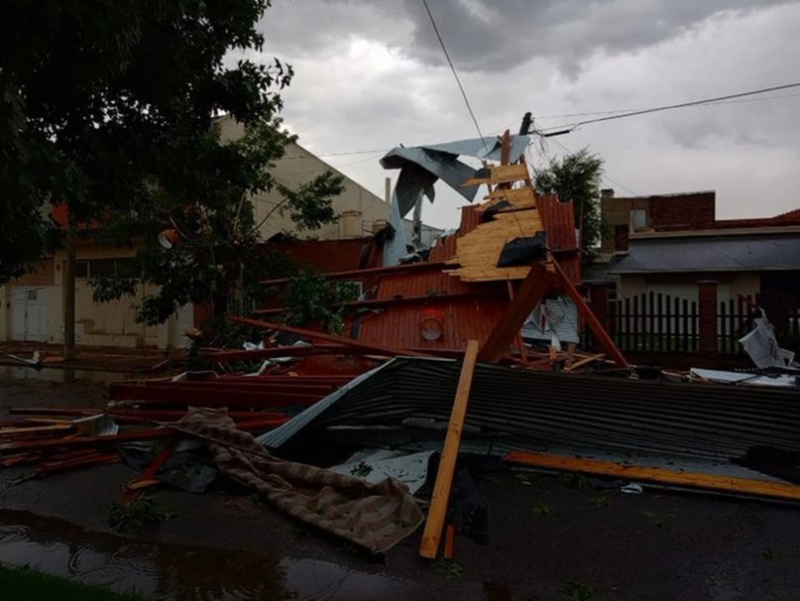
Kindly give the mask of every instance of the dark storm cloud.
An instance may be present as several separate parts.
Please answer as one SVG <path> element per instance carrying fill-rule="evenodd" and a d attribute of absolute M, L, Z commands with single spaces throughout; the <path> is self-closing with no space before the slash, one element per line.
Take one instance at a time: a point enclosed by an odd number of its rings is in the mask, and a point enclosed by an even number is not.
<path fill-rule="evenodd" d="M 428 0 L 442 35 L 459 68 L 466 71 L 496 70 L 534 58 L 555 59 L 562 69 L 572 72 L 581 61 L 597 52 L 616 53 L 639 49 L 673 37 L 682 30 L 690 29 L 714 13 L 729 10 L 755 10 L 787 2 L 781 0 L 541 0 Z M 366 0 L 276 0 L 266 17 L 264 27 L 269 40 L 282 47 L 293 46 L 299 51 L 312 53 L 326 46 L 331 47 L 353 35 L 379 40 L 391 46 L 402 47 L 405 54 L 426 64 L 442 65 L 444 58 L 421 0 L 402 0 L 378 2 Z"/>

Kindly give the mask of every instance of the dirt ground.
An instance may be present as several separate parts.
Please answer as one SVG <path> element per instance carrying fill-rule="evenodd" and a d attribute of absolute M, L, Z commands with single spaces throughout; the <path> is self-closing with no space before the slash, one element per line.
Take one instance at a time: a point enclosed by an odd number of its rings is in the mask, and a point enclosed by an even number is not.
<path fill-rule="evenodd" d="M 339 566 L 345 576 L 323 599 L 353 599 L 365 577 L 386 577 L 393 594 L 373 598 L 412 599 L 454 599 L 591 601 L 596 600 L 797 600 L 800 587 L 800 507 L 693 494 L 669 493 L 646 487 L 642 495 L 623 494 L 612 483 L 572 476 L 506 472 L 493 475 L 479 482 L 489 508 L 489 543 L 482 546 L 463 536 L 456 537 L 455 564 L 430 566 L 420 562 L 417 553 L 421 531 L 390 551 L 382 563 L 359 555 L 339 542 L 305 531 L 278 513 L 257 503 L 249 494 L 208 493 L 201 496 L 163 488 L 158 493 L 177 516 L 145 536 L 166 544 L 181 544 L 262 553 L 273 558 L 292 558 Z M 111 533 L 105 518 L 107 507 L 119 498 L 120 486 L 135 473 L 124 465 L 109 465 L 9 486 L 3 485 L 21 473 L 17 470 L 0 471 L 0 510 L 22 511 L 66 520 L 92 532 Z M 54 388 L 45 383 L 17 382 L 0 384 L 1 405 L 101 402 L 102 388 L 95 384 L 75 383 Z"/>

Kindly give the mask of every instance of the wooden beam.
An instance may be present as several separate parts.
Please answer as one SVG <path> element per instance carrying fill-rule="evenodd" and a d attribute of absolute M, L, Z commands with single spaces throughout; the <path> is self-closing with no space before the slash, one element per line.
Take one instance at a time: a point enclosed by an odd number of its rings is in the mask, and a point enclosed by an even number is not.
<path fill-rule="evenodd" d="M 591 309 L 555 259 L 552 263 L 562 286 L 575 303 L 580 313 L 586 321 L 603 349 L 615 364 L 619 367 L 628 367 L 629 364 L 611 337 L 594 314 Z"/>
<path fill-rule="evenodd" d="M 269 322 L 236 316 L 229 316 L 228 320 L 232 322 L 263 329 L 288 332 L 309 338 L 343 345 L 362 350 L 368 353 L 373 354 L 391 356 L 398 356 L 400 355 L 422 357 L 431 357 L 427 354 L 400 349 L 389 348 L 380 346 L 364 344 L 352 339 L 341 336 L 333 335 L 306 329 L 277 324 Z"/>
<path fill-rule="evenodd" d="M 497 324 L 481 349 L 478 357 L 481 362 L 497 363 L 508 351 L 509 347 L 519 332 L 527 318 L 536 306 L 552 288 L 554 283 L 552 276 L 546 269 L 544 265 L 539 263 L 532 266 L 519 288 L 505 315 Z"/>
<path fill-rule="evenodd" d="M 599 353 L 584 358 L 569 365 L 565 367 L 565 371 L 567 372 L 575 370 L 583 366 L 584 365 L 603 358 L 607 355 L 604 353 Z"/>
<path fill-rule="evenodd" d="M 36 451 L 71 447 L 90 446 L 101 446 L 140 441 L 174 437 L 176 428 L 167 423 L 167 427 L 129 431 L 107 436 L 70 437 L 55 439 L 20 441 L 0 444 L 0 453 L 14 451 Z M 289 417 L 284 417 L 236 422 L 236 428 L 245 431 L 265 431 L 279 426 L 288 421 Z"/>
<path fill-rule="evenodd" d="M 494 296 L 495 292 L 491 290 L 484 291 L 480 290 L 472 290 L 467 292 L 460 292 L 439 294 L 433 299 L 430 294 L 413 296 L 399 296 L 388 298 L 373 299 L 350 301 L 340 304 L 344 307 L 350 310 L 367 309 L 374 309 L 401 305 L 406 306 L 412 303 L 429 303 L 433 300 L 438 302 L 490 296 Z M 277 315 L 288 312 L 285 307 L 276 307 L 278 308 L 258 309 L 250 312 L 251 315 Z M 332 303 L 327 306 L 334 308 L 340 306 L 338 303 Z"/>
<path fill-rule="evenodd" d="M 319 274 L 328 279 L 356 279 L 366 277 L 373 277 L 385 275 L 393 275 L 397 273 L 404 273 L 408 271 L 440 270 L 446 265 L 442 262 L 420 262 L 418 263 L 413 263 L 382 267 L 368 268 L 357 270 L 352 270 Z M 266 285 L 277 285 L 291 283 L 292 277 L 264 280 L 259 283 Z"/>
<path fill-rule="evenodd" d="M 686 487 L 784 499 L 796 501 L 800 500 L 800 485 L 785 483 L 681 471 L 662 468 L 627 465 L 609 461 L 560 456 L 522 451 L 511 451 L 503 459 L 508 462 L 548 469 L 571 471 L 641 481 L 647 481 Z"/>
<path fill-rule="evenodd" d="M 511 145 L 510 130 L 506 129 L 501 139 L 501 165 L 507 165 L 510 163 Z"/>
<path fill-rule="evenodd" d="M 476 340 L 470 340 L 467 346 L 452 410 L 447 433 L 439 465 L 428 515 L 419 552 L 421 557 L 432 560 L 437 558 L 446 517 L 463 427 L 465 419 L 470 391 L 480 343 Z"/>

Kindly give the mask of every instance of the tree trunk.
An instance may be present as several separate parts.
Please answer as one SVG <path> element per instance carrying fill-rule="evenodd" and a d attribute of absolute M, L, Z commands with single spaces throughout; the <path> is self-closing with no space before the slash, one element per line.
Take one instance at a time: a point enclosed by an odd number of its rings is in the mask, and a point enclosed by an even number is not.
<path fill-rule="evenodd" d="M 67 256 L 64 268 L 63 304 L 64 310 L 64 359 L 71 360 L 75 358 L 75 319 L 76 315 L 75 296 L 75 260 L 76 256 L 75 243 L 75 227 L 70 223 L 66 244 Z"/>

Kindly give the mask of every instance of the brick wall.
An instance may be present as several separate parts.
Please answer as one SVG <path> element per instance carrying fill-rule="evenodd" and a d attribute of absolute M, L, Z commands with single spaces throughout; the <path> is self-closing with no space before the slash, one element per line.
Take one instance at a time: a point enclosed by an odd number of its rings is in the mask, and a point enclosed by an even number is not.
<path fill-rule="evenodd" d="M 54 261 L 51 257 L 40 261 L 35 271 L 31 272 L 11 281 L 9 285 L 13 286 L 25 287 L 42 286 L 53 286 L 55 282 Z"/>
<path fill-rule="evenodd" d="M 650 196 L 649 216 L 651 227 L 657 230 L 684 229 L 694 230 L 711 229 L 715 228 L 715 192 L 694 193 L 666 196 Z"/>

